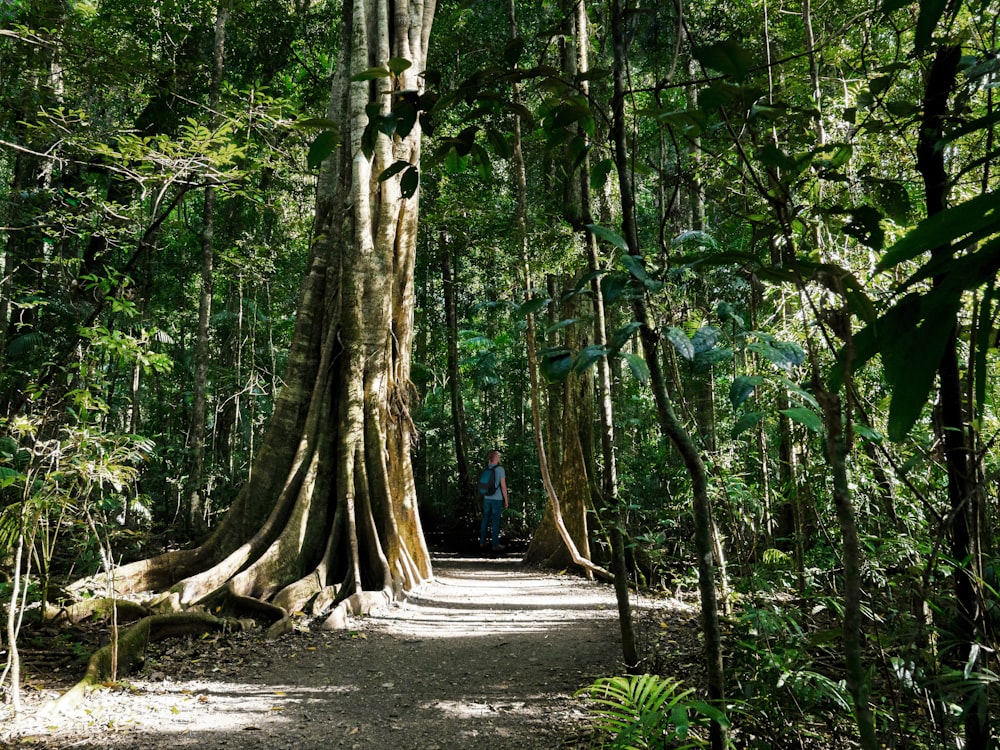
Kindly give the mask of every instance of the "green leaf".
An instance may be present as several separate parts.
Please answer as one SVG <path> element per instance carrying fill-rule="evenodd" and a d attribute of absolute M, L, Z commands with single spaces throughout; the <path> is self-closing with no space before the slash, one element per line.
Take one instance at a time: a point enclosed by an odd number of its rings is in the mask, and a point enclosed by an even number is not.
<path fill-rule="evenodd" d="M 822 434 L 824 427 L 821 417 L 814 410 L 804 407 L 795 407 L 782 410 L 779 412 L 794 421 L 804 425 L 809 429 L 819 434 Z"/>
<path fill-rule="evenodd" d="M 411 198 L 417 191 L 419 184 L 419 172 L 416 167 L 410 165 L 403 174 L 400 181 L 401 194 L 403 198 Z"/>
<path fill-rule="evenodd" d="M 888 422 L 888 436 L 893 441 L 903 441 L 929 400 L 938 368 L 955 326 L 956 316 L 961 307 L 961 293 L 937 294 L 938 290 L 934 290 L 921 300 L 921 325 L 917 328 L 912 327 L 906 335 L 899 336 L 891 344 L 883 338 L 883 360 L 886 360 L 885 346 L 893 346 L 892 358 L 895 362 L 896 378 L 892 391 Z"/>
<path fill-rule="evenodd" d="M 876 271 L 886 270 L 904 261 L 912 259 L 925 252 L 948 246 L 961 237 L 965 238 L 963 244 L 1000 232 L 1000 190 L 983 194 L 926 218 L 887 251 L 877 265 Z"/>
<path fill-rule="evenodd" d="M 391 73 L 387 68 L 381 67 L 371 67 L 351 77 L 351 82 L 360 82 L 373 80 L 390 77 Z"/>
<path fill-rule="evenodd" d="M 630 276 L 619 272 L 613 272 L 603 276 L 601 280 L 601 288 L 602 294 L 606 302 L 610 303 L 616 301 L 629 292 L 631 283 Z"/>
<path fill-rule="evenodd" d="M 399 75 L 411 67 L 412 67 L 412 62 L 404 58 L 392 58 L 387 61 L 387 69 L 394 75 Z"/>
<path fill-rule="evenodd" d="M 623 355 L 627 362 L 632 373 L 636 380 L 643 384 L 648 383 L 650 375 L 647 363 L 642 356 L 634 353 L 626 352 Z"/>
<path fill-rule="evenodd" d="M 852 425 L 852 431 L 857 435 L 867 440 L 874 442 L 881 442 L 885 437 L 880 433 L 862 424 L 856 423 Z"/>
<path fill-rule="evenodd" d="M 503 57 L 506 64 L 510 67 L 516 66 L 525 48 L 525 43 L 521 37 L 516 37 L 506 43 L 503 53 Z"/>
<path fill-rule="evenodd" d="M 885 233 L 881 226 L 882 215 L 877 209 L 867 206 L 860 206 L 846 211 L 850 217 L 850 221 L 844 225 L 844 232 L 853 237 L 863 244 L 877 251 L 881 251 L 885 238 Z"/>
<path fill-rule="evenodd" d="M 539 298 L 528 300 L 521 304 L 518 309 L 518 315 L 525 318 L 529 315 L 532 315 L 545 308 L 551 301 L 551 299 L 546 297 L 547 298 Z"/>
<path fill-rule="evenodd" d="M 405 169 L 411 166 L 409 162 L 400 160 L 395 162 L 381 173 L 378 178 L 378 182 L 384 182 Z"/>
<path fill-rule="evenodd" d="M 988 356 L 993 330 L 993 304 L 996 298 L 993 280 L 983 295 L 975 339 L 974 358 L 975 408 L 974 419 L 982 416 L 986 401 L 986 389 L 988 377 Z"/>
<path fill-rule="evenodd" d="M 743 404 L 753 392 L 755 388 L 764 382 L 763 376 L 752 376 L 740 375 L 735 378 L 729 390 L 729 399 L 734 410 Z"/>
<path fill-rule="evenodd" d="M 697 352 L 694 359 L 694 372 L 705 372 L 717 365 L 732 360 L 734 353 L 732 349 L 721 347 L 717 347 L 708 350 Z"/>
<path fill-rule="evenodd" d="M 469 160 L 468 156 L 461 156 L 455 148 L 452 147 L 447 149 L 445 160 L 445 165 L 448 172 L 454 174 L 458 174 L 464 171 Z"/>
<path fill-rule="evenodd" d="M 747 76 L 753 66 L 753 61 L 747 50 L 734 41 L 728 40 L 705 46 L 695 46 L 692 53 L 700 63 L 707 68 L 718 71 L 727 76 L 731 77 L 738 82 L 742 82 Z"/>
<path fill-rule="evenodd" d="M 495 129 L 491 128 L 486 130 L 487 139 L 494 151 L 500 158 L 507 159 L 511 158 L 513 151 L 511 146 L 504 135 Z"/>
<path fill-rule="evenodd" d="M 618 234 L 607 228 L 596 224 L 589 224 L 585 227 L 599 239 L 609 243 L 626 253 L 629 251 L 627 244 L 623 238 Z"/>
<path fill-rule="evenodd" d="M 765 416 L 764 412 L 759 411 L 749 412 L 741 416 L 734 426 L 731 435 L 734 438 L 757 425 Z"/>
<path fill-rule="evenodd" d="M 632 321 L 618 329 L 612 334 L 610 344 L 612 352 L 616 352 L 624 346 L 641 327 L 640 322 Z"/>
<path fill-rule="evenodd" d="M 633 277 L 645 283 L 651 280 L 646 271 L 642 260 L 640 257 L 629 254 L 624 254 L 621 259 L 623 264 Z"/>
<path fill-rule="evenodd" d="M 561 382 L 565 380 L 573 370 L 573 358 L 569 352 L 565 350 L 554 350 L 543 355 L 540 364 L 540 368 L 545 378 L 550 382 Z"/>
<path fill-rule="evenodd" d="M 675 247 L 695 247 L 699 249 L 718 249 L 718 244 L 712 236 L 705 232 L 701 231 L 689 230 L 681 233 L 672 240 L 671 245 Z"/>
<path fill-rule="evenodd" d="M 597 162 L 592 165 L 590 178 L 591 184 L 591 188 L 597 192 L 603 189 L 611 172 L 614 167 L 613 161 L 609 159 L 605 159 Z"/>
<path fill-rule="evenodd" d="M 784 371 L 788 372 L 805 361 L 805 351 L 799 346 L 791 342 L 782 342 L 767 338 L 770 339 L 748 345 L 747 349 L 760 355 Z"/>
<path fill-rule="evenodd" d="M 320 117 L 314 117 L 296 121 L 291 125 L 296 128 L 311 129 L 330 130 L 334 132 L 339 132 L 339 124 L 332 119 Z"/>
<path fill-rule="evenodd" d="M 20 480 L 24 478 L 24 475 L 8 467 L 0 466 L 0 490 L 11 486 Z"/>
<path fill-rule="evenodd" d="M 582 373 L 592 366 L 603 357 L 607 355 L 608 351 L 606 347 L 598 345 L 589 345 L 583 349 L 578 353 L 572 370 L 577 373 Z"/>
<path fill-rule="evenodd" d="M 945 10 L 947 0 L 922 0 L 919 4 L 919 12 L 914 41 L 915 50 L 919 53 L 925 51 L 930 47 L 934 31 Z"/>
<path fill-rule="evenodd" d="M 718 328 L 711 326 L 702 326 L 696 330 L 691 339 L 696 353 L 701 353 L 706 352 L 715 347 L 721 337 L 721 333 Z"/>
<path fill-rule="evenodd" d="M 369 158 L 373 155 L 378 136 L 378 119 L 370 119 L 362 134 L 361 143 L 362 152 Z"/>
<path fill-rule="evenodd" d="M 412 103 L 406 100 L 400 100 L 392 110 L 396 117 L 395 126 L 395 132 L 401 138 L 405 138 L 412 130 L 417 120 L 418 110 Z"/>
<path fill-rule="evenodd" d="M 545 329 L 545 334 L 547 335 L 574 325 L 580 320 L 577 318 L 568 318 L 570 319 L 561 320 Z"/>
<path fill-rule="evenodd" d="M 309 149 L 307 156 L 307 164 L 309 169 L 317 169 L 328 156 L 338 147 L 339 139 L 336 133 L 331 131 L 323 131 L 314 140 Z"/>
<path fill-rule="evenodd" d="M 692 341 L 683 330 L 677 327 L 671 327 L 667 332 L 666 336 L 677 352 L 685 359 L 689 361 L 693 360 L 696 352 Z"/>

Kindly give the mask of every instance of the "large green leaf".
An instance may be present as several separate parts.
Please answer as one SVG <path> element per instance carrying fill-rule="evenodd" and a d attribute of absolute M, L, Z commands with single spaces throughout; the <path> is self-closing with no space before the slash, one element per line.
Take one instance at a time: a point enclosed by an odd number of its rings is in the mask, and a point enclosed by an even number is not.
<path fill-rule="evenodd" d="M 904 261 L 912 259 L 925 252 L 951 245 L 957 238 L 963 238 L 963 245 L 1000 232 L 1000 190 L 983 194 L 926 218 L 887 251 L 877 265 L 877 270 L 886 270 Z"/>
<path fill-rule="evenodd" d="M 403 198 L 410 198 L 415 194 L 419 184 L 419 172 L 416 167 L 410 165 L 404 172 L 401 178 L 400 183 L 401 194 Z"/>
<path fill-rule="evenodd" d="M 570 352 L 564 349 L 552 350 L 543 353 L 541 358 L 540 367 L 544 377 L 550 382 L 561 382 L 565 380 L 573 370 L 574 359 Z"/>
<path fill-rule="evenodd" d="M 307 156 L 307 164 L 310 169 L 317 169 L 322 163 L 336 148 L 340 140 L 334 131 L 322 131 L 314 140 L 309 149 Z"/>
<path fill-rule="evenodd" d="M 609 229 L 600 225 L 594 224 L 589 224 L 585 227 L 598 238 L 613 245 L 628 254 L 628 246 L 625 240 L 620 235 Z"/>
<path fill-rule="evenodd" d="M 632 321 L 618 329 L 612 334 L 609 344 L 611 348 L 612 352 L 616 352 L 622 348 L 642 326 L 639 322 Z"/>
<path fill-rule="evenodd" d="M 738 82 L 743 81 L 753 67 L 753 60 L 747 50 L 733 40 L 727 40 L 706 46 L 696 46 L 692 51 L 697 60 L 705 67 L 714 70 L 731 77 Z"/>
<path fill-rule="evenodd" d="M 621 259 L 623 264 L 633 277 L 645 283 L 651 281 L 645 269 L 642 259 L 634 255 L 626 254 Z"/>
<path fill-rule="evenodd" d="M 526 301 L 519 306 L 518 311 L 518 315 L 522 317 L 526 317 L 529 315 L 534 314 L 543 309 L 551 302 L 551 298 L 537 298 Z"/>
<path fill-rule="evenodd" d="M 8 467 L 0 466 L 0 490 L 9 487 L 24 478 L 24 475 L 17 471 Z"/>
<path fill-rule="evenodd" d="M 410 166 L 409 162 L 400 160 L 398 160 L 384 170 L 382 172 L 378 177 L 378 182 L 384 182 Z"/>
<path fill-rule="evenodd" d="M 732 360 L 734 353 L 732 349 L 723 347 L 717 347 L 710 349 L 697 352 L 694 359 L 694 370 L 697 372 L 704 372 L 719 364 Z"/>
<path fill-rule="evenodd" d="M 387 61 L 387 67 L 391 73 L 397 76 L 412 66 L 412 62 L 404 58 L 393 57 Z"/>
<path fill-rule="evenodd" d="M 645 359 L 640 355 L 634 353 L 626 352 L 622 354 L 626 360 L 633 375 L 639 382 L 644 384 L 649 381 L 650 373 Z"/>
<path fill-rule="evenodd" d="M 930 47 L 933 34 L 946 8 L 947 0 L 920 0 L 919 7 L 919 12 L 914 40 L 915 48 L 918 53 L 926 50 Z"/>
<path fill-rule="evenodd" d="M 667 331 L 666 336 L 677 352 L 685 359 L 689 361 L 693 360 L 696 353 L 694 345 L 692 341 L 683 330 L 677 327 L 672 327 Z"/>
<path fill-rule="evenodd" d="M 884 342 L 882 361 L 886 361 L 886 348 L 890 348 L 896 376 L 893 384 L 888 423 L 888 435 L 891 440 L 899 441 L 904 439 L 928 402 L 942 357 L 954 331 L 957 313 L 961 308 L 961 293 L 935 290 L 921 298 L 921 324 L 909 334 L 891 342 Z"/>
<path fill-rule="evenodd" d="M 734 438 L 755 426 L 764 418 L 765 414 L 761 411 L 754 411 L 742 415 L 734 426 L 731 434 Z"/>
<path fill-rule="evenodd" d="M 372 67 L 358 73 L 351 77 L 351 82 L 360 82 L 373 80 L 390 77 L 391 73 L 387 68 L 381 67 Z"/>
<path fill-rule="evenodd" d="M 715 347 L 721 337 L 721 332 L 714 326 L 702 326 L 695 331 L 691 338 L 696 353 L 706 352 Z"/>
<path fill-rule="evenodd" d="M 975 414 L 976 419 L 982 415 L 986 400 L 986 386 L 988 377 L 987 358 L 993 333 L 993 314 L 996 291 L 992 280 L 983 296 L 979 311 L 979 318 L 976 329 L 974 356 Z"/>
<path fill-rule="evenodd" d="M 797 422 L 806 426 L 810 430 L 819 434 L 822 434 L 824 427 L 821 417 L 816 412 L 809 408 L 803 407 L 795 407 L 782 410 L 780 413 L 786 416 L 793 421 Z"/>
<path fill-rule="evenodd" d="M 729 390 L 729 399 L 734 409 L 736 409 L 744 403 L 749 397 L 753 393 L 754 389 L 762 383 L 764 379 L 760 376 L 752 376 L 740 375 L 735 378 Z"/>
<path fill-rule="evenodd" d="M 798 345 L 792 342 L 784 342 L 776 340 L 769 336 L 763 340 L 749 344 L 746 349 L 762 356 L 784 371 L 789 373 L 795 367 L 803 363 L 806 357 L 804 350 Z"/>
<path fill-rule="evenodd" d="M 583 349 L 577 354 L 573 368 L 574 372 L 581 373 L 585 371 L 596 363 L 600 359 L 608 354 L 607 348 L 599 345 L 589 345 Z"/>

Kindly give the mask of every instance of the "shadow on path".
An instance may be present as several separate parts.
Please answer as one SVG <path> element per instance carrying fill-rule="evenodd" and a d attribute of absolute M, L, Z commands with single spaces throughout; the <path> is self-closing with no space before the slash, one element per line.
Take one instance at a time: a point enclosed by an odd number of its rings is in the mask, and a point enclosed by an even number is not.
<path fill-rule="evenodd" d="M 343 748 L 409 750 L 520 750 L 586 747 L 582 705 L 572 694 L 598 676 L 618 672 L 620 647 L 612 587 L 577 578 L 536 572 L 509 558 L 480 559 L 438 556 L 434 561 L 435 578 L 403 601 L 357 621 L 349 632 L 301 631 L 272 643 L 257 636 L 216 642 L 192 641 L 179 653 L 168 648 L 131 683 L 132 691 L 100 691 L 58 727 L 45 727 L 3 747 L 164 748 L 188 747 L 249 750 Z"/>

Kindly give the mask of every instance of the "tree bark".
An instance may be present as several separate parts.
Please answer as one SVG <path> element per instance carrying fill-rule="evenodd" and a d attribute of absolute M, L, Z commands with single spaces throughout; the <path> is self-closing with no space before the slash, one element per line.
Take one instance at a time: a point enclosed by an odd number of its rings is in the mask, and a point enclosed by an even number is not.
<path fill-rule="evenodd" d="M 440 240 L 441 268 L 447 335 L 447 365 L 456 458 L 458 473 L 458 491 L 460 499 L 460 508 L 474 517 L 479 510 L 476 506 L 476 497 L 473 491 L 474 477 L 470 467 L 466 420 L 459 363 L 458 340 L 458 318 L 455 288 L 456 283 L 451 261 L 452 251 L 452 243 L 450 237 L 443 233 Z"/>
<path fill-rule="evenodd" d="M 327 116 L 339 122 L 340 146 L 321 165 L 317 185 L 315 222 L 307 270 L 302 284 L 286 379 L 250 477 L 220 525 L 199 548 L 166 554 L 122 567 L 114 577 L 121 590 L 164 590 L 183 607 L 200 601 L 252 597 L 294 611 L 310 605 L 315 613 L 329 613 L 329 626 L 342 624 L 346 612 L 358 612 L 387 600 L 431 576 L 431 565 L 417 510 L 410 455 L 412 424 L 408 415 L 413 311 L 413 274 L 419 191 L 404 199 L 401 184 L 405 171 L 381 182 L 378 177 L 399 160 L 416 168 L 420 154 L 420 121 L 407 134 L 390 136 L 379 130 L 370 153 L 361 148 L 369 107 L 386 116 L 401 91 L 420 91 L 435 0 L 399 1 L 391 8 L 378 0 L 345 2 L 341 52 Z M 401 58 L 413 63 L 408 69 L 373 80 L 351 80 L 351 75 Z"/>
<path fill-rule="evenodd" d="M 601 479 L 601 511 L 610 511 L 611 570 L 613 574 L 618 609 L 623 658 L 626 668 L 633 669 L 639 664 L 639 649 L 633 622 L 624 536 L 623 532 L 625 509 L 620 504 L 613 409 L 611 372 L 608 358 L 606 354 L 597 360 L 597 392 L 603 472 Z M 587 230 L 584 235 L 588 269 L 592 276 L 590 285 L 594 318 L 593 325 L 594 345 L 605 348 L 608 343 L 606 312 L 600 279 L 597 274 L 602 268 L 598 253 L 598 242 L 592 231 Z M 589 72 L 589 20 L 585 3 L 577 1 L 574 5 L 574 34 L 578 72 L 583 73 Z M 583 224 L 587 226 L 593 223 L 590 177 L 590 161 L 588 156 L 577 174 Z M 581 79 L 581 93 L 589 98 L 589 82 L 584 75 Z"/>
<path fill-rule="evenodd" d="M 200 241 L 201 247 L 201 286 L 199 296 L 199 312 L 196 339 L 195 368 L 189 442 L 189 463 L 187 487 L 188 505 L 186 519 L 189 532 L 200 536 L 207 526 L 206 509 L 206 493 L 204 484 L 206 416 L 208 383 L 210 323 L 213 292 L 214 233 L 216 190 L 212 185 L 205 188 Z M 229 12 L 228 3 L 220 2 L 216 11 L 213 69 L 209 100 L 210 112 L 214 113 L 218 108 L 224 67 L 226 27 Z"/>
<path fill-rule="evenodd" d="M 970 508 L 975 506 L 974 495 L 978 490 L 974 483 L 968 445 L 958 356 L 958 323 L 956 319 L 938 370 L 938 388 L 940 414 L 938 439 L 944 447 L 952 539 L 952 557 L 956 561 L 954 582 L 956 599 L 955 638 L 959 647 L 956 662 L 957 668 L 979 672 L 981 660 L 978 642 L 981 637 L 979 604 L 975 582 L 982 574 L 975 569 L 978 541 L 970 532 L 978 526 L 971 522 Z M 942 141 L 949 112 L 949 101 L 955 85 L 962 52 L 959 46 L 947 46 L 937 51 L 926 80 L 923 103 L 923 114 L 917 148 L 917 166 L 924 183 L 927 216 L 939 213 L 947 207 L 949 180 L 945 163 L 945 154 L 938 144 Z M 963 715 L 966 746 L 972 748 L 986 748 L 991 745 L 990 710 L 985 688 L 978 680 L 965 704 Z M 952 251 L 947 246 L 931 250 L 934 258 L 948 257 Z M 935 277 L 934 284 L 941 283 L 942 277 Z"/>
<path fill-rule="evenodd" d="M 725 712 L 724 672 L 712 540 L 712 519 L 705 465 L 691 437 L 678 420 L 669 399 L 660 361 L 659 338 L 649 319 L 640 285 L 633 304 L 636 319 L 640 324 L 640 339 L 645 359 L 650 372 L 650 382 L 661 430 L 672 442 L 680 454 L 692 482 L 692 507 L 695 524 L 695 539 L 709 699 L 720 712 Z M 621 197 L 623 234 L 630 254 L 641 257 L 624 117 L 627 48 L 625 28 L 626 12 L 620 0 L 612 0 L 611 7 L 612 40 L 614 51 L 613 77 L 614 83 L 612 138 Z M 710 727 L 710 739 L 713 750 L 723 750 L 727 743 L 727 731 L 721 722 L 713 721 Z"/>

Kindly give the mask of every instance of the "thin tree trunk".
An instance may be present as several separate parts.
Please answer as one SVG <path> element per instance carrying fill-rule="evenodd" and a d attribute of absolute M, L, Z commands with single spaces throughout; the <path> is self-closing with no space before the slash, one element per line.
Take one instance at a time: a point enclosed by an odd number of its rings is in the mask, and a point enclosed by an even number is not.
<path fill-rule="evenodd" d="M 210 322 L 213 291 L 214 233 L 216 189 L 209 185 L 205 190 L 202 216 L 201 247 L 201 283 L 195 357 L 195 371 L 190 429 L 187 524 L 189 531 L 197 536 L 204 532 L 207 524 L 205 509 L 206 497 L 204 477 L 206 451 L 205 444 L 208 382 Z M 221 0 L 216 10 L 213 68 L 209 99 L 209 107 L 214 120 L 219 105 L 222 77 L 224 69 L 226 29 L 229 10 L 227 0 Z"/>
<path fill-rule="evenodd" d="M 979 540 L 970 533 L 977 525 L 970 523 L 970 508 L 974 506 L 973 497 L 977 490 L 973 483 L 963 407 L 958 351 L 958 327 L 956 321 L 938 369 L 940 413 L 940 440 L 944 447 L 952 537 L 952 556 L 955 561 L 955 577 L 956 615 L 953 626 L 959 647 L 956 662 L 957 668 L 977 672 L 981 669 L 979 607 L 975 581 L 982 573 L 974 569 Z M 917 149 L 917 164 L 924 183 L 927 214 L 933 216 L 947 208 L 948 179 L 944 151 L 939 147 L 949 113 L 949 101 L 955 85 L 962 52 L 959 46 L 948 46 L 937 51 L 926 81 L 923 104 L 923 115 Z M 965 703 L 963 715 L 966 748 L 988 748 L 992 740 L 989 704 L 984 686 L 977 682 Z M 952 250 L 946 246 L 931 251 L 935 259 L 949 256 Z M 935 277 L 935 285 L 943 280 Z"/>
<path fill-rule="evenodd" d="M 606 353 L 597 360 L 598 382 L 598 398 L 603 475 L 601 484 L 602 510 L 610 509 L 611 519 L 610 536 L 612 560 L 611 567 L 614 575 L 624 663 L 631 670 L 639 664 L 638 644 L 633 622 L 623 528 L 625 521 L 625 509 L 620 502 L 618 481 L 610 365 Z M 594 345 L 605 348 L 608 344 L 606 314 L 601 284 L 597 273 L 601 268 L 596 237 L 592 231 L 586 230 L 584 237 L 588 266 L 591 276 L 590 284 L 594 317 L 593 327 Z M 580 73 L 589 72 L 589 22 L 586 3 L 579 1 L 574 4 L 575 14 L 574 37 L 577 53 L 577 68 Z M 591 204 L 590 167 L 588 155 L 578 173 L 579 188 L 583 225 L 587 226 L 593 223 Z M 581 76 L 581 93 L 589 98 L 589 82 L 585 76 Z"/>
<path fill-rule="evenodd" d="M 667 389 L 660 362 L 659 337 L 649 320 L 643 296 L 637 293 L 633 305 L 637 322 L 641 324 L 640 339 L 650 375 L 650 381 L 661 429 L 673 443 L 680 454 L 691 479 L 693 498 L 692 508 L 695 522 L 695 539 L 709 699 L 719 712 L 725 712 L 725 686 L 712 539 L 712 520 L 705 465 L 691 437 L 680 423 L 667 396 Z M 625 111 L 625 72 L 627 60 L 625 25 L 625 9 L 620 0 L 611 0 L 612 41 L 614 52 L 613 78 L 614 82 L 612 137 L 621 198 L 623 236 L 632 256 L 641 256 L 626 138 Z M 727 731 L 721 722 L 713 721 L 710 728 L 710 739 L 713 750 L 724 750 L 727 743 Z"/>
<path fill-rule="evenodd" d="M 533 423 L 541 476 L 549 501 L 552 520 L 558 533 L 568 552 L 572 563 L 582 568 L 588 575 L 595 574 L 604 579 L 611 580 L 612 574 L 594 563 L 586 556 L 581 554 L 565 522 L 558 492 L 553 484 L 543 436 L 539 402 L 540 391 L 537 371 L 535 326 L 534 315 L 529 313 L 527 317 L 526 340 Z M 513 157 L 515 188 L 517 199 L 517 206 L 514 219 L 515 237 L 521 256 L 523 266 L 525 293 L 527 299 L 532 299 L 533 291 L 528 260 L 527 233 L 527 189 L 525 167 L 522 149 L 520 116 L 514 115 Z M 516 17 L 514 0 L 509 0 L 508 7 L 509 33 L 513 39 L 517 34 Z M 519 97 L 519 91 L 515 85 L 514 96 L 516 101 Z"/>
<path fill-rule="evenodd" d="M 826 426 L 826 454 L 832 473 L 834 503 L 842 537 L 844 572 L 844 604 L 843 627 L 847 687 L 851 695 L 862 748 L 869 750 L 877 750 L 880 746 L 875 730 L 873 714 L 869 702 L 868 676 L 863 662 L 862 601 L 862 569 L 863 559 L 851 494 L 847 465 L 847 446 L 843 432 L 844 416 L 839 395 L 827 391 L 818 378 L 814 378 L 817 395 L 823 408 Z"/>
<path fill-rule="evenodd" d="M 451 264 L 452 245 L 451 238 L 442 232 L 440 239 L 441 270 L 446 324 L 447 348 L 447 366 L 456 459 L 458 474 L 460 506 L 473 515 L 477 512 L 473 490 L 473 473 L 470 468 L 466 421 L 464 403 L 462 395 L 462 382 L 459 366 L 458 337 L 458 317 L 455 290 L 455 278 Z"/>

